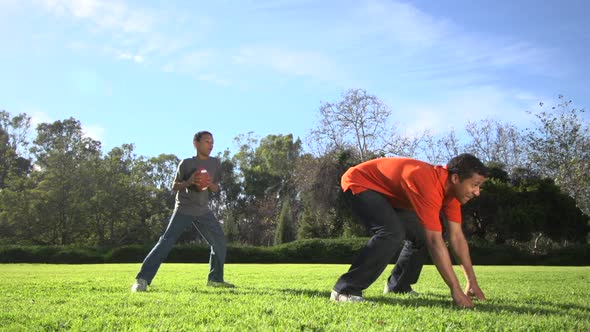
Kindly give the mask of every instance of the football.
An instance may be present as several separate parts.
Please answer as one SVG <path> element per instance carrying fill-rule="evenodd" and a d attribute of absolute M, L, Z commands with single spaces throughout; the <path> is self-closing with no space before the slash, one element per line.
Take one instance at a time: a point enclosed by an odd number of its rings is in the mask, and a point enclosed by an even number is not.
<path fill-rule="evenodd" d="M 206 169 L 202 168 L 201 168 L 196 172 L 200 175 L 199 177 L 199 181 L 197 181 L 196 185 L 199 190 L 204 191 L 207 189 L 207 185 L 209 178 L 209 176 Z"/>

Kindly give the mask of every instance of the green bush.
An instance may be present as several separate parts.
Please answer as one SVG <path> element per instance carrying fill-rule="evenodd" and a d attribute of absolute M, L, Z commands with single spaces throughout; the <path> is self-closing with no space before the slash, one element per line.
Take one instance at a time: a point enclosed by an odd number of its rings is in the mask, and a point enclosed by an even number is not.
<path fill-rule="evenodd" d="M 350 264 L 361 248 L 365 245 L 368 240 L 367 238 L 351 238 L 349 239 L 312 239 L 302 240 L 280 245 L 272 248 L 272 251 L 279 252 L 278 256 L 283 258 L 284 262 L 289 263 L 341 263 Z"/>
<path fill-rule="evenodd" d="M 543 265 L 566 266 L 590 266 L 590 245 L 577 245 L 574 246 L 558 249 L 553 252 L 549 254 L 545 257 Z"/>
<path fill-rule="evenodd" d="M 151 250 L 151 246 L 147 245 L 125 245 L 127 246 L 118 247 L 111 250 L 105 255 L 105 261 L 109 263 L 132 263 L 141 262 L 149 252 Z"/>
<path fill-rule="evenodd" d="M 483 244 L 479 243 L 478 245 L 470 245 L 470 252 L 473 264 L 476 265 L 528 265 L 531 260 L 526 253 L 521 252 L 518 248 L 512 247 L 508 245 L 497 245 Z"/>
<path fill-rule="evenodd" d="M 236 245 L 228 245 L 227 263 L 311 263 L 334 264 L 350 264 L 368 240 L 368 238 L 350 238 L 348 239 L 310 239 L 291 242 L 271 247 L 259 247 Z M 105 250 L 100 248 L 82 247 L 38 246 L 21 246 L 9 245 L 0 247 L 0 263 L 49 263 L 64 264 L 117 263 L 141 263 L 152 248 L 152 245 L 131 245 Z M 474 265 L 541 265 L 586 266 L 590 265 L 590 244 L 573 246 L 553 251 L 547 254 L 534 254 L 509 245 L 497 245 L 481 242 L 475 242 L 470 245 L 471 256 Z M 208 246 L 200 245 L 175 245 L 165 262 L 205 263 L 209 261 L 210 250 Z M 394 263 L 399 253 L 399 248 L 390 262 Z M 427 258 L 426 263 L 431 265 L 431 260 Z"/>
<path fill-rule="evenodd" d="M 236 245 L 228 245 L 228 252 L 226 261 L 229 263 L 278 263 L 285 262 L 286 258 L 281 255 L 283 254 L 273 249 L 276 247 L 260 247 Z"/>
<path fill-rule="evenodd" d="M 167 262 L 176 263 L 205 263 L 209 262 L 210 250 L 209 246 L 197 245 L 175 245 L 172 249 L 166 260 Z M 137 262 L 141 262 L 145 256 L 144 256 Z"/>
<path fill-rule="evenodd" d="M 32 254 L 31 250 L 28 250 L 24 248 L 18 247 L 4 247 L 0 249 L 0 263 L 22 263 L 35 262 L 36 257 Z"/>
<path fill-rule="evenodd" d="M 59 247 L 55 246 L 21 246 L 10 245 L 6 246 L 0 246 L 0 263 L 42 263 L 49 262 L 54 254 L 59 251 Z"/>
<path fill-rule="evenodd" d="M 76 264 L 99 263 L 104 262 L 104 253 L 99 249 L 94 248 L 51 246 L 5 246 L 0 248 L 0 263 L 55 263 Z"/>
<path fill-rule="evenodd" d="M 152 245 L 128 245 L 112 249 L 106 253 L 104 260 L 105 262 L 114 263 L 135 263 L 142 262 L 153 247 Z M 197 263 L 208 262 L 210 252 L 209 248 L 201 245 L 174 245 L 165 262 L 171 262 L 178 263 L 182 262 L 193 263 Z"/>
<path fill-rule="evenodd" d="M 46 263 L 65 264 L 89 264 L 104 263 L 104 254 L 98 250 L 91 248 L 82 248 L 68 247 L 60 250 L 53 254 Z"/>

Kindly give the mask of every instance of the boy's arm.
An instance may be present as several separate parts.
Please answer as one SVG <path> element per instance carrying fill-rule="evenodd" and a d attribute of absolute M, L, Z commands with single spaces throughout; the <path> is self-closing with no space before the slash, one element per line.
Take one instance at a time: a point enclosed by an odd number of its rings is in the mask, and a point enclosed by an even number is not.
<path fill-rule="evenodd" d="M 478 284 L 475 274 L 470 256 L 468 244 L 464 236 L 460 223 L 449 221 L 447 226 L 449 237 L 449 241 L 454 254 L 461 265 L 467 282 L 465 290 L 466 295 L 474 296 L 480 300 L 485 300 L 485 296 Z"/>
<path fill-rule="evenodd" d="M 427 246 L 434 263 L 441 276 L 450 289 L 452 297 L 456 305 L 460 307 L 473 307 L 473 304 L 470 298 L 464 294 L 462 290 L 452 265 L 449 253 L 442 236 L 441 232 L 425 229 L 426 241 Z"/>

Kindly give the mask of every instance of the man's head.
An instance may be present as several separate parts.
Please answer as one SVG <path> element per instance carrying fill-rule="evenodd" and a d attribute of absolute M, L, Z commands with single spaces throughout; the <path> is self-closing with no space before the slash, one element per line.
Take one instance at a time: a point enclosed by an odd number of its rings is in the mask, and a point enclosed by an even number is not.
<path fill-rule="evenodd" d="M 195 148 L 197 151 L 197 156 L 203 159 L 207 159 L 210 155 L 213 148 L 214 142 L 213 137 L 211 133 L 207 131 L 200 131 L 194 135 L 193 143 Z"/>
<path fill-rule="evenodd" d="M 480 195 L 480 188 L 488 174 L 488 169 L 479 159 L 472 155 L 465 153 L 452 158 L 447 165 L 447 168 L 449 172 L 449 179 L 453 195 L 463 204 L 467 203 L 471 199 Z"/>

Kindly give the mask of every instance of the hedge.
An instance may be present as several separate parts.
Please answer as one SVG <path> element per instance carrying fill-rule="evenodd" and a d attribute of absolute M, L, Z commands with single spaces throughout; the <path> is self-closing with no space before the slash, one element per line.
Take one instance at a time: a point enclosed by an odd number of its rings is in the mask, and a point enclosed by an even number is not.
<path fill-rule="evenodd" d="M 367 241 L 367 238 L 351 238 L 349 239 L 316 239 L 302 240 L 271 247 L 260 247 L 236 245 L 228 245 L 227 263 L 295 263 L 350 264 Z M 57 246 L 28 246 L 8 245 L 0 247 L 0 263 L 43 263 L 66 264 L 115 263 L 140 263 L 151 250 L 152 245 L 130 245 L 110 249 L 87 247 Z M 543 265 L 590 266 L 590 245 L 571 246 L 541 255 L 535 255 L 508 245 L 499 245 L 476 243 L 471 243 L 470 248 L 472 260 L 475 265 Z M 186 263 L 208 263 L 210 252 L 209 247 L 202 245 L 192 245 L 181 244 L 174 246 L 165 262 Z M 392 264 L 399 253 L 399 249 L 392 260 Z M 432 264 L 428 258 L 427 263 Z"/>

